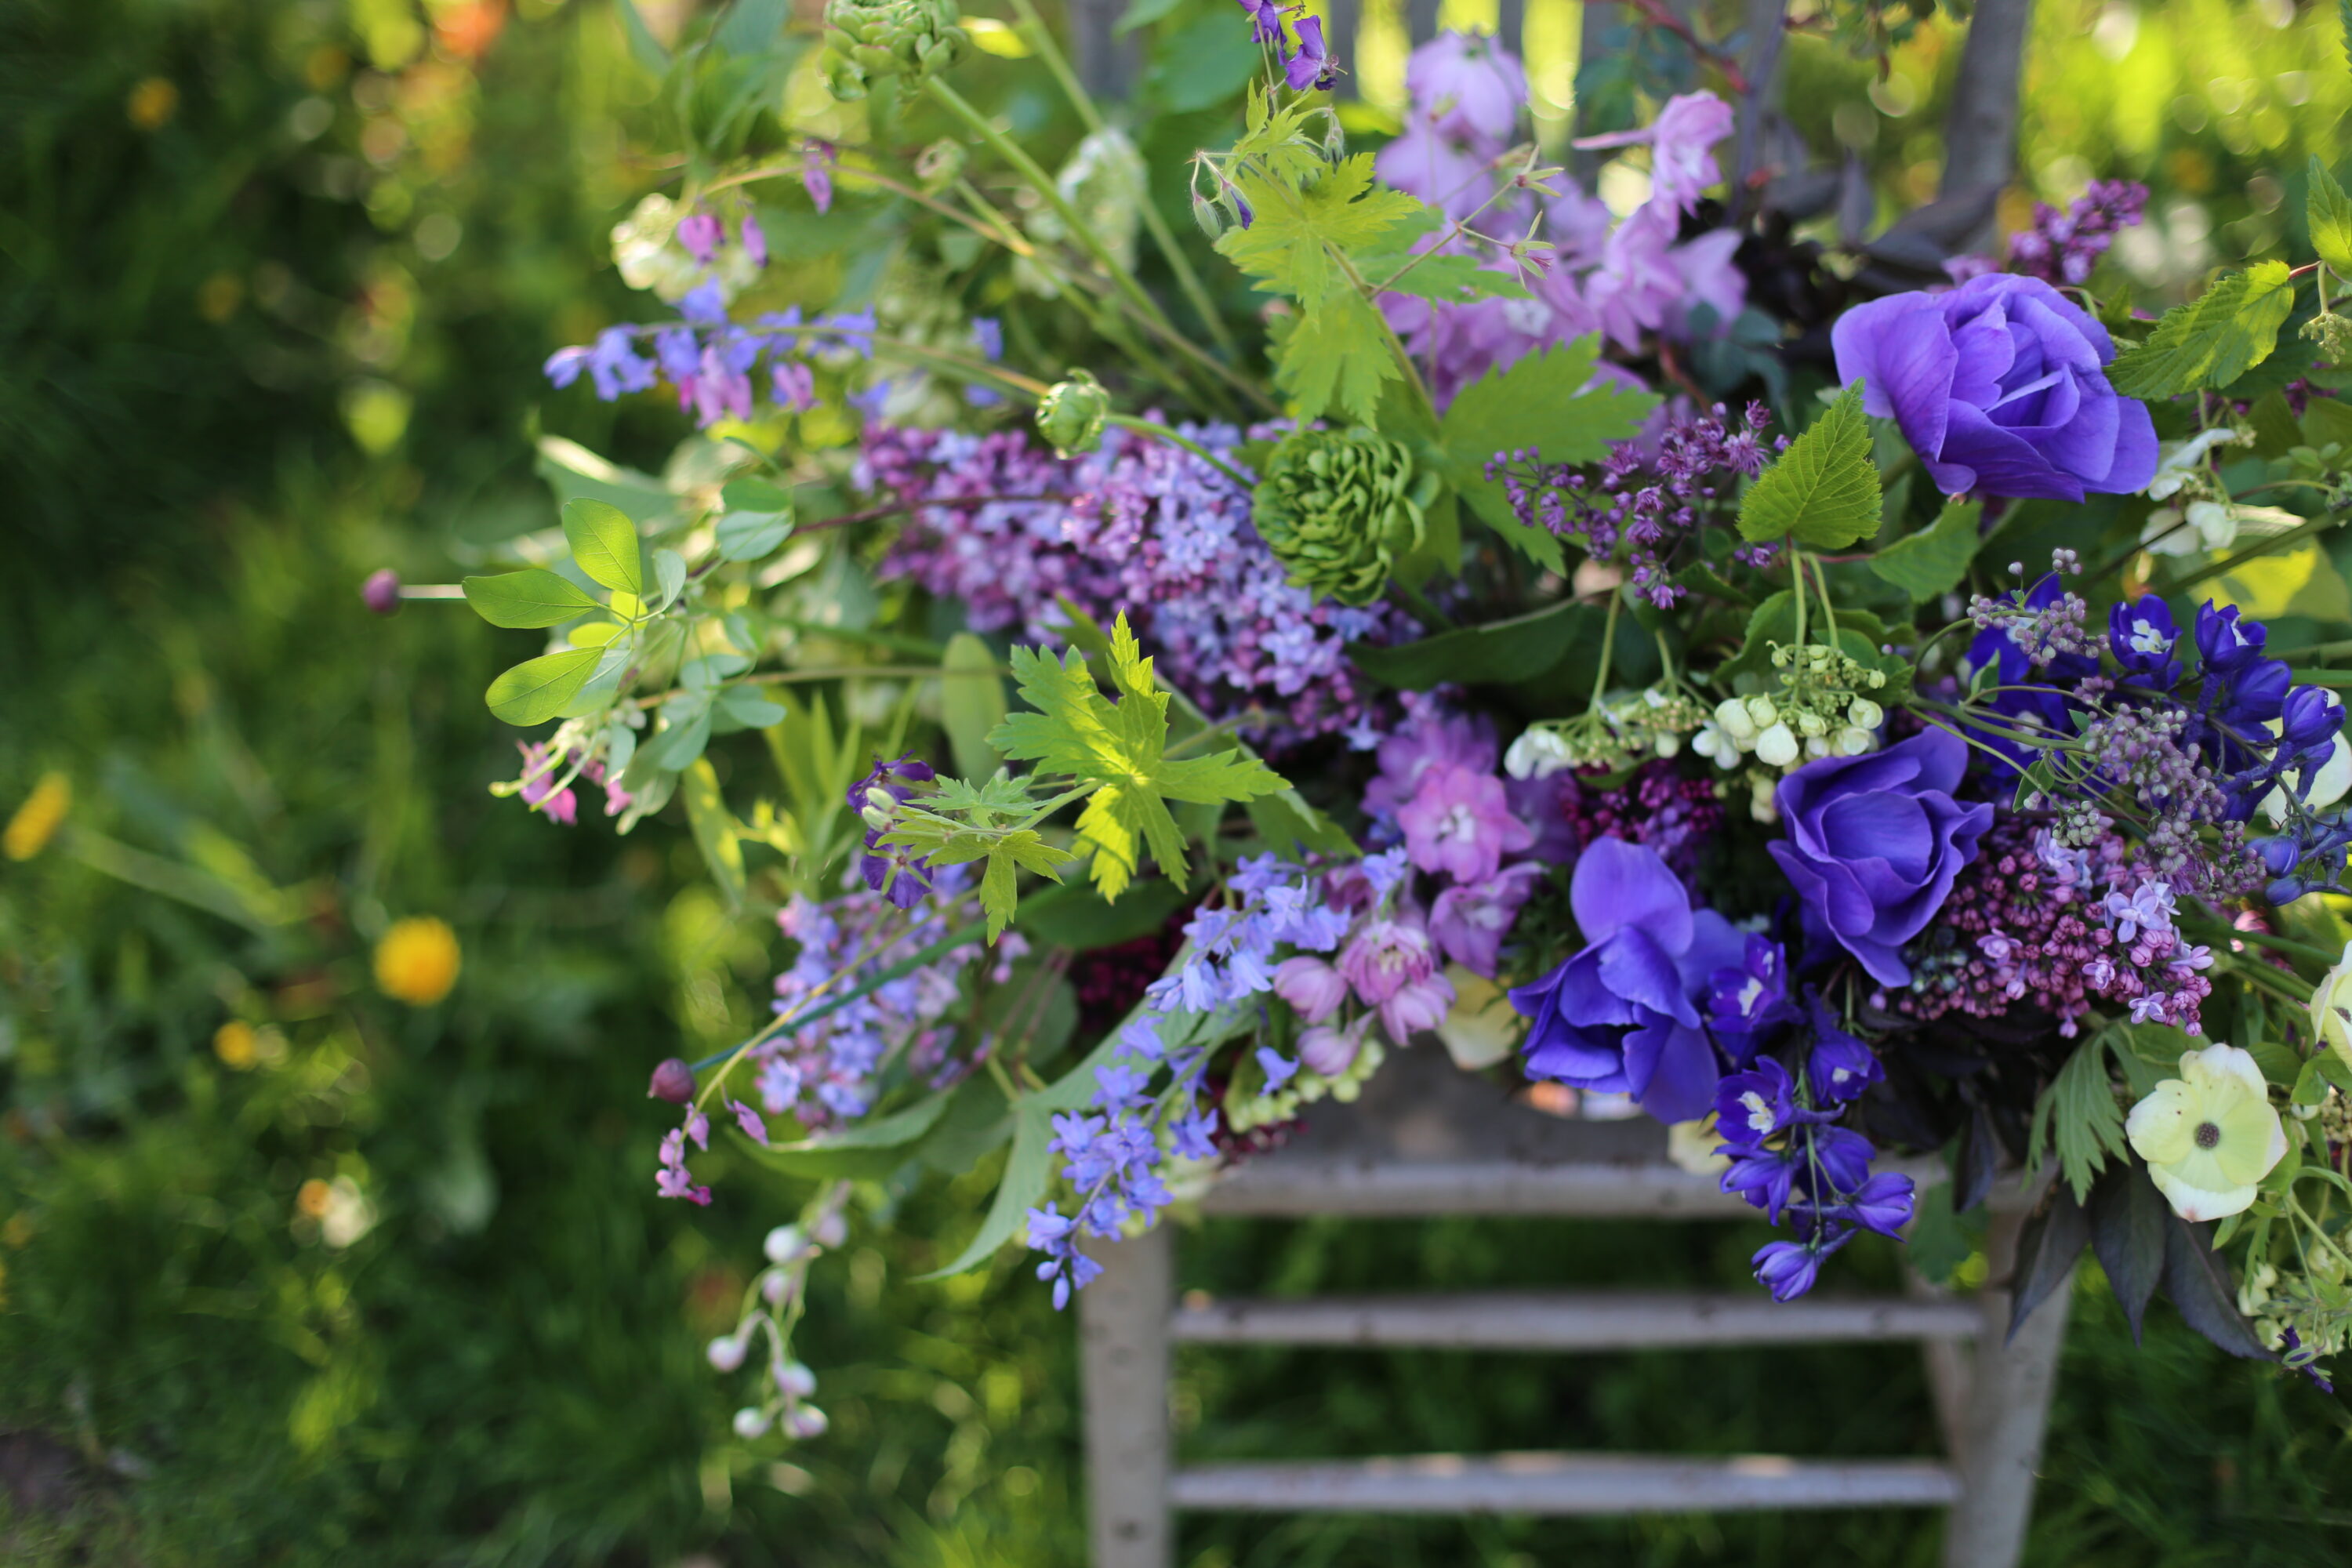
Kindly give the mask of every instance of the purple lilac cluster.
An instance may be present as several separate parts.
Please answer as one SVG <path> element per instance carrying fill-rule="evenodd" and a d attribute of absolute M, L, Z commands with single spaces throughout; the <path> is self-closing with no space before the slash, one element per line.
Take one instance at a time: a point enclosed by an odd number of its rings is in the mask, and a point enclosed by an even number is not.
<path fill-rule="evenodd" d="M 879 570 L 962 603 L 971 627 L 1053 645 L 1062 641 L 1061 598 L 1105 623 L 1123 610 L 1155 649 L 1159 674 L 1220 721 L 1259 710 L 1266 717 L 1250 727 L 1278 744 L 1349 730 L 1368 742 L 1381 700 L 1345 657 L 1349 643 L 1405 641 L 1412 623 L 1381 603 L 1360 609 L 1316 599 L 1294 584 L 1250 522 L 1250 493 L 1199 458 L 1170 443 L 1112 428 L 1097 451 L 1061 459 L 1023 433 L 972 434 L 875 425 L 866 433 L 857 481 L 911 508 L 911 516 Z M 1185 435 L 1227 460 L 1244 437 L 1230 426 L 1185 426 Z"/>
<path fill-rule="evenodd" d="M 1873 1004 L 1925 1022 L 1952 1013 L 1990 1019 L 2024 1004 L 2057 1016 L 2062 1036 L 2073 1037 L 2095 998 L 2128 1005 L 2133 1020 L 2165 1023 L 2199 1035 L 2200 1004 L 2210 993 L 2210 952 L 2184 940 L 2172 923 L 2176 900 L 2168 883 L 2130 856 L 2126 839 L 2110 834 L 2084 849 L 2062 847 L 2048 829 L 2016 816 L 2003 816 L 1987 837 L 1979 856 L 1959 877 L 1935 925 L 1906 956 L 1913 975 L 1908 989 L 1874 995 Z"/>
<path fill-rule="evenodd" d="M 1012 963 L 1029 950 L 1018 932 L 1007 932 L 992 950 L 968 942 L 801 1027 L 786 1029 L 753 1049 L 749 1058 L 760 1103 L 769 1115 L 793 1115 L 805 1128 L 823 1128 L 864 1116 L 875 1101 L 883 1068 L 900 1059 L 914 1078 L 942 1088 L 987 1055 L 988 1041 L 977 1042 L 970 1061 L 949 1058 L 954 1033 L 947 1016 L 961 994 L 966 970 L 985 956 L 992 985 L 1008 982 Z M 779 928 L 795 945 L 793 961 L 775 980 L 773 1009 L 781 1017 L 819 1005 L 946 937 L 977 912 L 969 867 L 935 869 L 921 898 L 911 907 L 864 886 L 821 903 L 796 894 L 777 915 Z"/>
<path fill-rule="evenodd" d="M 1659 760 L 1642 764 L 1622 783 L 1607 789 L 1593 787 L 1589 775 L 1576 778 L 1576 786 L 1559 793 L 1558 809 L 1578 849 L 1603 837 L 1648 846 L 1687 884 L 1693 882 L 1702 856 L 1722 827 L 1721 784 L 1712 778 L 1686 778 L 1672 762 Z"/>
<path fill-rule="evenodd" d="M 2082 602 L 2053 573 L 2006 611 L 1981 617 L 1967 666 L 1990 675 L 1993 723 L 1979 727 L 1979 738 L 2020 770 L 2046 756 L 2061 783 L 2048 796 L 2027 804 L 2058 813 L 2057 837 L 2070 847 L 2089 847 L 2129 818 L 2149 872 L 2175 892 L 2231 897 L 2260 888 L 2267 871 L 2272 902 L 2290 902 L 2316 887 L 2335 887 L 2352 833 L 2343 812 L 2314 812 L 2304 805 L 2344 725 L 2343 703 L 2326 688 L 2294 686 L 2288 665 L 2265 654 L 2267 629 L 2231 606 L 2201 605 L 2186 640 L 2164 601 L 2153 595 L 2112 606 L 2104 648 L 2083 631 Z M 2254 847 L 2246 828 L 2263 798 L 2281 791 L 2284 831 Z M 2071 736 L 2063 750 L 2042 739 Z"/>
<path fill-rule="evenodd" d="M 1492 257 L 1491 270 L 1521 273 L 1532 297 L 1443 304 L 1396 292 L 1381 296 L 1381 309 L 1413 356 L 1423 363 L 1439 405 L 1495 366 L 1598 331 L 1628 351 L 1640 352 L 1647 333 L 1689 338 L 1693 308 L 1705 305 L 1726 324 L 1745 307 L 1746 282 L 1733 262 L 1738 233 L 1722 228 L 1677 244 L 1680 229 L 1704 190 L 1722 178 L 1711 151 L 1732 129 L 1731 108 L 1706 91 L 1675 97 L 1647 129 L 1579 142 L 1589 150 L 1644 144 L 1651 149 L 1651 193 L 1621 224 L 1603 204 L 1549 170 L 1545 180 L 1521 179 L 1509 158 L 1528 90 L 1520 61 L 1489 37 L 1448 32 L 1416 49 L 1407 65 L 1408 111 L 1402 132 L 1377 157 L 1381 179 L 1439 209 L 1453 224 L 1422 245 L 1439 253 Z M 1475 237 L 1469 232 L 1514 237 L 1507 245 Z"/>
<path fill-rule="evenodd" d="M 1670 559 L 1719 506 L 1737 494 L 1737 478 L 1755 479 L 1786 438 L 1768 444 L 1762 435 L 1771 417 L 1766 404 L 1755 402 L 1736 421 L 1722 404 L 1700 415 L 1676 411 L 1652 440 L 1616 443 L 1593 479 L 1574 464 L 1542 464 L 1534 451 L 1499 452 L 1486 466 L 1486 478 L 1501 481 L 1517 521 L 1574 542 L 1597 560 L 1609 560 L 1623 546 L 1633 590 L 1661 609 L 1672 608 L 1686 591 L 1671 580 Z M 1741 545 L 1736 553 L 1746 564 L 1769 565 L 1770 549 Z"/>
<path fill-rule="evenodd" d="M 2059 286 L 2084 285 L 2118 232 L 2142 223 L 2149 193 L 2147 186 L 2131 181 L 2095 181 L 2063 212 L 2047 203 L 2036 203 L 2032 226 L 2011 236 L 2009 243 L 2009 269 Z"/>
<path fill-rule="evenodd" d="M 1133 1218 L 1151 1225 L 1171 1198 L 1160 1173 L 1166 1155 L 1199 1162 L 1215 1157 L 1219 1112 L 1202 1100 L 1211 1046 L 1196 1042 L 1198 1022 L 1255 1005 L 1275 987 L 1283 949 L 1326 953 L 1339 947 L 1352 917 L 1327 899 L 1322 878 L 1269 854 L 1243 861 L 1226 885 L 1234 901 L 1202 907 L 1186 923 L 1183 963 L 1146 988 L 1144 1003 L 1120 1030 L 1109 1059 L 1097 1068 L 1091 1108 L 1055 1115 L 1050 1150 L 1064 1159 L 1062 1173 L 1076 1192 L 1073 1213 L 1064 1216 L 1058 1203 L 1028 1211 L 1026 1245 L 1045 1255 L 1037 1278 L 1052 1284 L 1057 1309 L 1100 1271 L 1077 1247 L 1081 1237 L 1114 1237 Z M 1295 1075 L 1297 1064 L 1265 1045 L 1257 1049 L 1270 1088 Z"/>

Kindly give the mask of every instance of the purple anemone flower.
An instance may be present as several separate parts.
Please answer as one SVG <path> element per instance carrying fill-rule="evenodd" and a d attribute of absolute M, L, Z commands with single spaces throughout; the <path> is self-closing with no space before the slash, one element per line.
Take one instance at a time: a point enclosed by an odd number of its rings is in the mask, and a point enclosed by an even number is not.
<path fill-rule="evenodd" d="M 1714 973 L 1740 963 L 1745 937 L 1714 910 L 1692 910 L 1687 891 L 1657 853 L 1646 847 L 1604 837 L 1587 847 L 1573 873 L 1570 897 L 1578 928 L 1591 944 L 1539 981 L 1509 993 L 1514 1007 L 1533 1020 L 1524 1049 L 1528 1073 L 1594 1090 L 1631 1094 L 1653 1117 L 1669 1123 L 1696 1120 L 1708 1110 L 1721 1068 L 1694 1004 Z"/>

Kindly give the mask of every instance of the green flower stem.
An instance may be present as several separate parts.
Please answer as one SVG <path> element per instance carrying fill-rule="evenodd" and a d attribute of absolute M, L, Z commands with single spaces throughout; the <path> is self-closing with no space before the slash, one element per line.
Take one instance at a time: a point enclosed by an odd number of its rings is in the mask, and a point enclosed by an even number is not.
<path fill-rule="evenodd" d="M 1142 220 L 1173 273 L 1186 299 L 1225 355 L 1236 359 L 1240 353 L 1213 300 L 1150 197 L 1148 184 L 1141 209 Z M 1013 0 L 1014 9 L 1022 19 L 1024 31 L 1091 132 L 1099 133 L 1107 127 L 1095 103 L 1070 68 L 1066 59 L 1031 0 Z"/>
<path fill-rule="evenodd" d="M 1404 379 L 1419 402 L 1433 426 L 1438 422 L 1438 411 L 1421 370 L 1414 363 L 1385 315 L 1377 306 L 1377 296 L 1371 286 L 1344 251 L 1327 244 L 1325 252 L 1339 267 L 1350 282 L 1373 306 L 1373 316 L 1381 322 L 1382 332 L 1393 357 L 1403 372 Z"/>
<path fill-rule="evenodd" d="M 1614 633 L 1617 626 L 1623 596 L 1622 584 L 1611 589 L 1596 679 L 1588 704 L 1588 713 L 1598 710 L 1604 695 L 1612 663 Z"/>
<path fill-rule="evenodd" d="M 1827 644 L 1834 650 L 1841 650 L 1833 605 L 1826 574 L 1826 567 L 1817 555 L 1811 558 L 1812 568 L 1819 585 L 1823 616 L 1828 634 Z M 1805 557 L 1801 554 L 1799 558 L 1801 574 Z"/>
<path fill-rule="evenodd" d="M 890 634 L 835 626 L 799 618 L 774 616 L 770 618 L 779 625 L 801 633 L 862 644 L 925 658 L 936 663 L 944 658 L 945 645 L 936 642 Z M 1034 500 L 1055 500 L 1060 498 L 1041 497 Z"/>
<path fill-rule="evenodd" d="M 1105 423 L 1165 440 L 1185 449 L 1207 463 L 1244 490 L 1252 489 L 1252 482 L 1239 471 L 1192 439 L 1167 426 L 1140 417 L 1116 414 L 1105 415 Z"/>
<path fill-rule="evenodd" d="M 867 184 L 928 208 L 942 217 L 1015 254 L 1028 257 L 1034 250 L 1028 240 L 1016 229 L 1005 225 L 992 228 L 940 200 L 884 174 L 844 160 L 834 165 L 834 176 L 844 181 Z M 715 181 L 701 189 L 707 194 L 773 178 L 798 178 L 803 166 L 798 162 L 790 164 L 766 165 L 738 173 Z"/>
<path fill-rule="evenodd" d="M 2231 571 L 2248 561 L 2296 547 L 2343 522 L 2342 513 L 2329 512 L 2281 533 L 2263 539 L 2233 553 L 2228 560 L 2211 563 L 2185 578 L 2164 585 L 2167 593 L 2182 591 Z"/>
<path fill-rule="evenodd" d="M 722 1063 L 730 1064 L 774 1036 L 825 1017 L 959 947 L 983 939 L 987 930 L 985 920 L 971 921 L 915 953 L 894 963 L 845 992 L 801 1013 L 782 1016 L 737 1047 L 713 1054 L 691 1065 L 691 1070 L 698 1074 Z"/>
<path fill-rule="evenodd" d="M 1047 202 L 1073 235 L 1112 279 L 1121 292 L 1143 317 L 1173 330 L 1156 302 L 1145 292 L 1128 269 L 1120 265 L 1061 194 L 1055 184 L 1034 160 L 938 74 L 926 79 L 925 90 L 971 129 Z"/>
<path fill-rule="evenodd" d="M 2210 944 L 2224 945 L 2235 942 L 2251 943 L 2315 963 L 2324 968 L 2333 967 L 2340 954 L 2307 942 L 2263 932 L 2246 931 L 2212 921 L 2182 921 L 2182 929 Z"/>

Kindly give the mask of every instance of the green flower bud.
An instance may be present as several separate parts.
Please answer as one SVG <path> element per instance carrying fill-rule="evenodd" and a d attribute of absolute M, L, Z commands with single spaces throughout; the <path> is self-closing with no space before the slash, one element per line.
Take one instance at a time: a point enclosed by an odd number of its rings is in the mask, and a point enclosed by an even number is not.
<path fill-rule="evenodd" d="M 2320 345 L 2319 357 L 2332 363 L 2341 363 L 2352 359 L 2352 321 L 2333 311 L 2321 311 L 2301 328 L 2301 336 Z"/>
<path fill-rule="evenodd" d="M 1419 472 L 1407 448 L 1368 429 L 1332 432 L 1301 429 L 1287 436 L 1274 448 L 1255 494 L 1255 525 L 1287 571 L 1290 581 L 1318 595 L 1360 606 L 1380 596 L 1396 562 L 1422 544 L 1425 531 L 1424 508 L 1435 499 L 1437 476 Z"/>
<path fill-rule="evenodd" d="M 1035 418 L 1038 430 L 1064 458 L 1097 448 L 1100 442 L 1110 404 L 1107 394 L 1087 370 L 1073 369 L 1066 380 L 1054 385 L 1037 408 Z"/>
<path fill-rule="evenodd" d="M 925 149 L 918 157 L 914 170 L 926 194 L 935 195 L 955 183 L 962 175 L 968 161 L 968 151 L 962 143 L 952 138 L 943 138 Z"/>

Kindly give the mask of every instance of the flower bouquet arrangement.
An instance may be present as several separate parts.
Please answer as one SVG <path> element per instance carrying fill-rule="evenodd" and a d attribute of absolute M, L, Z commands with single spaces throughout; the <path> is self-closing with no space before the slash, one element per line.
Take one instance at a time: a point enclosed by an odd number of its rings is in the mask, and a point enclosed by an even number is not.
<path fill-rule="evenodd" d="M 1087 1244 L 1140 1231 L 1407 1050 L 1439 1051 L 1576 1115 L 1645 1115 L 1781 1232 L 1754 1256 L 1759 1284 L 1787 1300 L 1865 1233 L 1912 1241 L 1923 1268 L 1948 1276 L 2000 1180 L 2043 1183 L 2013 1281 L 2021 1317 L 2091 1248 L 2135 1327 L 2158 1292 L 2223 1349 L 2320 1376 L 2352 1332 L 2352 935 L 2344 900 L 2352 614 L 2333 531 L 2352 502 L 2352 409 L 2334 398 L 2348 330 L 2329 296 L 2352 272 L 2352 204 L 2316 160 L 2303 179 L 2311 258 L 2259 259 L 2162 311 L 2137 309 L 2098 259 L 2146 193 L 2108 183 L 1978 255 L 1934 241 L 1981 228 L 1989 202 L 1938 203 L 1873 239 L 1809 230 L 1733 105 L 1705 89 L 1664 97 L 1644 124 L 1579 142 L 1637 179 L 1613 209 L 1538 154 L 1520 65 L 1488 38 L 1447 35 L 1413 54 L 1403 126 L 1374 151 L 1351 148 L 1317 17 L 1244 0 L 1234 116 L 1184 119 L 1190 161 L 1154 161 L 1169 121 L 1124 130 L 1087 96 L 1027 0 L 1011 23 L 961 19 L 953 0 L 829 0 L 821 40 L 741 5 L 672 52 L 638 33 L 687 146 L 680 180 L 614 232 L 621 275 L 667 307 L 554 354 L 548 375 L 608 400 L 674 400 L 697 428 L 657 477 L 551 437 L 540 450 L 562 517 L 463 588 L 481 616 L 550 637 L 488 689 L 492 712 L 531 735 L 501 794 L 567 827 L 597 798 L 621 832 L 672 822 L 691 837 L 727 909 L 781 938 L 758 1005 L 716 999 L 650 1089 L 677 1110 L 652 1180 L 698 1205 L 721 1173 L 816 1184 L 710 1362 L 754 1381 L 739 1431 L 811 1437 L 826 1425 L 792 1341 L 809 1268 L 924 1178 L 992 1173 L 993 1196 L 964 1233 L 939 1237 L 942 1274 L 1021 1249 L 1059 1304 L 1097 1272 Z M 1051 171 L 956 82 L 1013 63 L 1065 97 L 1078 133 Z M 1950 1177 L 1924 1189 L 1894 1161 L 1933 1154 Z"/>

